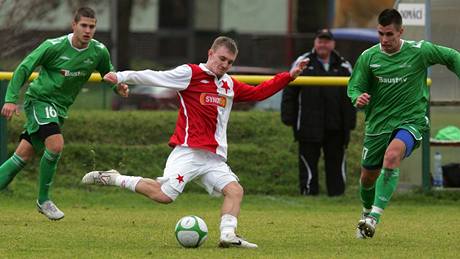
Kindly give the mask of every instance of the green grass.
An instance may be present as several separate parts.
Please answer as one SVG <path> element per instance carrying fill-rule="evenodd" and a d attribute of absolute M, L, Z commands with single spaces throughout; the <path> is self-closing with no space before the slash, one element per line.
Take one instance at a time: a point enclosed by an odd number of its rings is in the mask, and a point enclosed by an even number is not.
<path fill-rule="evenodd" d="M 59 222 L 50 221 L 35 211 L 34 203 L 36 184 L 28 180 L 18 179 L 11 187 L 12 191 L 0 193 L 1 214 L 0 233 L 0 254 L 2 258 L 209 258 L 383 258 L 457 258 L 460 230 L 458 205 L 459 193 L 445 194 L 434 193 L 430 195 L 408 194 L 397 194 L 386 212 L 374 238 L 366 240 L 355 240 L 355 225 L 359 217 L 360 203 L 354 195 L 333 199 L 321 196 L 314 198 L 279 196 L 245 196 L 239 223 L 239 233 L 260 246 L 257 250 L 217 249 L 220 200 L 203 194 L 185 193 L 174 203 L 169 205 L 156 204 L 143 197 L 125 190 L 99 187 L 82 188 L 56 188 L 53 193 L 56 202 L 67 215 Z M 183 249 L 176 243 L 173 230 L 177 219 L 190 214 L 198 215 L 206 221 L 209 229 L 209 237 L 203 246 L 197 249 Z"/>

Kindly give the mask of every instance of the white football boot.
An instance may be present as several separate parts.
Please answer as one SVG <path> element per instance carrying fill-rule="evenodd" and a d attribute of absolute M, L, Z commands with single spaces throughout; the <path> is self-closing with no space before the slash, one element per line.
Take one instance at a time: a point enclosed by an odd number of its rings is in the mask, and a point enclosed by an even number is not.
<path fill-rule="evenodd" d="M 92 184 L 107 185 L 115 185 L 115 178 L 121 174 L 117 171 L 113 169 L 110 170 L 106 171 L 93 171 L 86 174 L 82 179 L 82 183 L 88 185 Z"/>
<path fill-rule="evenodd" d="M 41 204 L 41 206 L 37 200 L 37 204 L 36 202 L 38 212 L 44 215 L 50 219 L 51 220 L 59 220 L 63 218 L 64 218 L 64 214 L 52 201 L 48 200 Z"/>
<path fill-rule="evenodd" d="M 377 223 L 376 219 L 374 217 L 370 216 L 366 216 L 358 222 L 358 226 L 357 227 L 360 231 L 365 237 L 366 238 L 371 238 L 374 236 Z"/>
<path fill-rule="evenodd" d="M 358 227 L 356 229 L 356 238 L 359 239 L 365 239 L 367 238 L 363 231 Z M 364 220 L 369 214 L 370 213 L 366 213 L 362 212 L 361 217 L 360 221 L 361 220 Z"/>
<path fill-rule="evenodd" d="M 237 247 L 242 248 L 258 248 L 257 244 L 251 243 L 245 240 L 241 237 L 235 234 L 231 233 L 221 236 L 220 241 L 218 245 L 221 248 Z"/>

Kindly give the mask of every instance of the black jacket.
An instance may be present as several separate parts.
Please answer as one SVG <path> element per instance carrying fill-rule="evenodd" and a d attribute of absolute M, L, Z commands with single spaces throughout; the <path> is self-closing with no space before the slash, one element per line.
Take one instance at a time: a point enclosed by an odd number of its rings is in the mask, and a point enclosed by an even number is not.
<path fill-rule="evenodd" d="M 335 87 L 325 86 L 288 86 L 283 92 L 281 110 L 281 116 L 283 123 L 293 127 L 295 139 L 298 140 L 314 142 L 321 142 L 325 130 L 342 130 L 345 137 L 345 144 L 347 144 L 349 139 L 350 130 L 354 129 L 356 124 L 356 111 L 347 95 L 346 87 L 339 86 Z M 318 59 L 315 52 L 313 51 L 302 55 L 293 63 L 293 67 L 300 60 L 309 57 L 311 62 L 301 75 L 304 76 L 350 76 L 351 72 L 351 64 L 334 51 L 331 53 L 330 66 L 328 71 L 325 70 L 323 65 Z"/>

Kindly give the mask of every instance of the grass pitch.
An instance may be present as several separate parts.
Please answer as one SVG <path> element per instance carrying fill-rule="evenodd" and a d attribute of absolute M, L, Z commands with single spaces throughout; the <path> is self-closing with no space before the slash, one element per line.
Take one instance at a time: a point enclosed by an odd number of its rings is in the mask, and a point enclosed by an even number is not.
<path fill-rule="evenodd" d="M 175 203 L 168 205 L 155 204 L 145 198 L 125 190 L 97 187 L 74 189 L 56 188 L 53 193 L 54 200 L 66 214 L 64 219 L 57 222 L 49 221 L 35 210 L 35 183 L 19 181 L 13 184 L 12 191 L 0 192 L 0 258 L 215 258 L 422 258 L 458 258 L 460 239 L 460 213 L 458 193 L 442 199 L 439 195 L 397 194 L 385 213 L 373 239 L 355 240 L 355 226 L 360 216 L 360 204 L 353 192 L 342 198 L 269 196 L 247 196 L 244 201 L 238 227 L 239 233 L 249 240 L 258 244 L 260 248 L 252 250 L 217 248 L 218 237 L 220 198 L 212 198 L 205 194 L 184 193 Z M 192 214 L 197 215 L 206 220 L 209 230 L 208 240 L 199 249 L 186 249 L 179 246 L 174 237 L 174 227 L 177 220 L 183 216 Z"/>

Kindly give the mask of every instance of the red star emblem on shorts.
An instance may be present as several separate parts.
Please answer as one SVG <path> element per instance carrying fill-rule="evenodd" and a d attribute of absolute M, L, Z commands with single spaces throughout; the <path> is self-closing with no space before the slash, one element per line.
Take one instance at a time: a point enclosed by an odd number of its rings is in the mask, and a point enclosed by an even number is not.
<path fill-rule="evenodd" d="M 183 179 L 184 177 L 185 176 L 181 176 L 179 173 L 176 179 L 178 180 L 179 184 L 185 181 Z"/>

